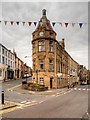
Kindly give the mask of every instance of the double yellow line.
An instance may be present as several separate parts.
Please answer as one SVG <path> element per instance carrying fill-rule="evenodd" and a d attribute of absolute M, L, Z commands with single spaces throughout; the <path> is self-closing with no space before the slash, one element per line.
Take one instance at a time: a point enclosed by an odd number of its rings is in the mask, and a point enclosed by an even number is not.
<path fill-rule="evenodd" d="M 8 109 L 0 110 L 0 115 L 2 115 L 6 113 L 11 112 L 15 110 L 18 110 L 20 108 L 16 107 L 19 106 L 22 107 L 23 105 L 19 103 L 9 101 L 5 101 L 8 102 L 12 103 L 18 106 L 15 107 L 9 108 Z"/>
<path fill-rule="evenodd" d="M 22 85 L 20 84 L 18 85 L 17 85 L 7 89 L 7 91 L 10 91 Z"/>

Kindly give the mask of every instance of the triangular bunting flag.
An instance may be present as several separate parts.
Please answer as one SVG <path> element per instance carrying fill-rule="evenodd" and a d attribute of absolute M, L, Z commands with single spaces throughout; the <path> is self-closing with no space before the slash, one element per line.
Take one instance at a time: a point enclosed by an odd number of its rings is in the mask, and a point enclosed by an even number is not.
<path fill-rule="evenodd" d="M 46 22 L 46 25 L 49 26 L 49 22 Z"/>
<path fill-rule="evenodd" d="M 80 29 L 82 27 L 83 23 L 79 23 Z"/>
<path fill-rule="evenodd" d="M 22 22 L 24 27 L 25 23 L 25 22 Z"/>
<path fill-rule="evenodd" d="M 11 25 L 13 25 L 14 21 L 11 21 Z"/>
<path fill-rule="evenodd" d="M 19 24 L 19 22 L 15 22 L 17 23 L 18 26 Z"/>
<path fill-rule="evenodd" d="M 53 27 L 54 27 L 56 23 L 54 22 L 52 22 Z"/>
<path fill-rule="evenodd" d="M 60 24 L 62 28 L 62 23 L 60 22 L 58 22 L 59 26 Z"/>
<path fill-rule="evenodd" d="M 34 22 L 35 27 L 37 24 L 37 22 Z"/>
<path fill-rule="evenodd" d="M 75 23 L 72 23 L 72 27 L 76 26 L 75 25 Z"/>
<path fill-rule="evenodd" d="M 7 21 L 4 21 L 5 25 L 7 24 Z"/>
<path fill-rule="evenodd" d="M 66 29 L 68 27 L 68 23 L 65 23 Z"/>
<path fill-rule="evenodd" d="M 32 22 L 28 22 L 29 26 L 31 26 Z"/>

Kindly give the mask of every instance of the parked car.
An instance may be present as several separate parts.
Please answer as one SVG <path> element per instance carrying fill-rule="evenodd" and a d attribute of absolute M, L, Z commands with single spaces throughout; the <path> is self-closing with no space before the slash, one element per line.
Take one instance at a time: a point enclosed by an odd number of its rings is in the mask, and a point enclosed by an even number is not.
<path fill-rule="evenodd" d="M 27 78 L 31 76 L 28 74 L 24 74 L 23 78 Z"/>

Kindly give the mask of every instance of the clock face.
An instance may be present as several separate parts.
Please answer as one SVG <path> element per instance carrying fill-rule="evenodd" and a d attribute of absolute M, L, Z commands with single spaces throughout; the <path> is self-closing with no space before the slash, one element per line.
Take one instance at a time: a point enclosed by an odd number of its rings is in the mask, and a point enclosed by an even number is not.
<path fill-rule="evenodd" d="M 42 32 L 40 32 L 39 35 L 42 36 L 45 34 Z"/>

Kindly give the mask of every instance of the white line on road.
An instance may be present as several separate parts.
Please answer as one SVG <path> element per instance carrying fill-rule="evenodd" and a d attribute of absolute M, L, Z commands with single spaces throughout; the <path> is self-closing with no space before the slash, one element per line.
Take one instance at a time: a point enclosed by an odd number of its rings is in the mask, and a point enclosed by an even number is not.
<path fill-rule="evenodd" d="M 44 101 L 40 101 L 39 104 L 43 103 L 45 100 Z"/>
<path fill-rule="evenodd" d="M 74 88 L 74 90 L 77 90 L 77 88 Z"/>
<path fill-rule="evenodd" d="M 21 106 L 19 106 L 15 108 L 23 109 Z"/>
<path fill-rule="evenodd" d="M 56 95 L 51 95 L 54 96 Z M 48 96 L 47 95 L 47 97 L 48 97 Z"/>
<path fill-rule="evenodd" d="M 37 101 L 33 101 L 31 102 L 35 102 Z"/>
<path fill-rule="evenodd" d="M 22 103 L 26 103 L 28 101 L 21 101 L 23 102 L 19 102 Z"/>
<path fill-rule="evenodd" d="M 81 88 L 77 89 L 80 90 L 81 90 Z"/>
<path fill-rule="evenodd" d="M 87 90 L 85 88 L 82 90 Z"/>
<path fill-rule="evenodd" d="M 24 104 L 30 104 L 32 102 L 27 102 Z"/>

